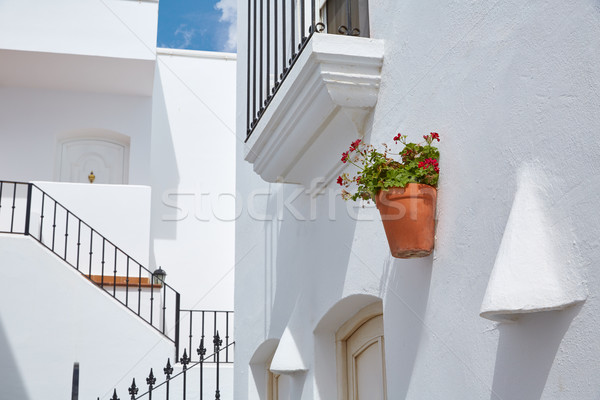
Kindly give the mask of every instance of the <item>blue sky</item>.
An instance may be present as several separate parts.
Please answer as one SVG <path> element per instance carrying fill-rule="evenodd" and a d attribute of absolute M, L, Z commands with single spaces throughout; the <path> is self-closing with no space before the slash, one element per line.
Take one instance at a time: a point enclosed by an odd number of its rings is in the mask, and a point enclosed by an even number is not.
<path fill-rule="evenodd" d="M 157 45 L 159 47 L 189 49 L 198 50 L 236 52 L 235 40 L 236 36 L 236 6 L 237 0 L 160 0 L 159 5 L 158 32 Z"/>

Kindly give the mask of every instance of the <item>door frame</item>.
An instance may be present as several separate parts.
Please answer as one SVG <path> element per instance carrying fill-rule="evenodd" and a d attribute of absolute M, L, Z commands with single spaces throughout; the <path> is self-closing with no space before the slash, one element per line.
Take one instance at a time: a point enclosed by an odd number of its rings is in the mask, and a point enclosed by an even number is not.
<path fill-rule="evenodd" d="M 368 321 L 378 316 L 383 316 L 383 305 L 380 300 L 361 309 L 343 324 L 340 327 L 335 333 L 336 347 L 337 381 L 338 389 L 338 400 L 349 400 L 348 395 L 347 345 L 345 341 L 360 328 L 364 324 Z M 382 350 L 383 373 L 384 389 L 383 387 L 384 395 L 387 399 L 385 362 L 385 352 Z"/>

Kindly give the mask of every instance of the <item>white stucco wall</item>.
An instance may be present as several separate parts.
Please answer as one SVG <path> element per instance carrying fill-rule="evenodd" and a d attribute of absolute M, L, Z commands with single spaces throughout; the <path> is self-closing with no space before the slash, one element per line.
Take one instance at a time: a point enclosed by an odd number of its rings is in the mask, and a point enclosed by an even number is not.
<path fill-rule="evenodd" d="M 137 261 L 147 267 L 149 263 L 149 259 L 151 191 L 149 186 L 125 185 L 109 185 L 42 182 L 34 182 L 38 187 L 55 199 L 71 212 Z M 36 218 L 37 214 L 34 207 L 34 216 L 31 223 L 40 225 Z M 74 239 L 75 232 L 71 231 L 71 235 Z"/>
<path fill-rule="evenodd" d="M 279 217 L 257 220 L 256 214 L 278 215 L 278 208 L 298 188 L 294 185 L 266 184 L 252 172 L 252 165 L 243 162 L 243 145 L 238 145 L 237 186 L 241 201 L 250 202 L 255 213 L 243 212 L 236 225 L 236 286 L 235 302 L 237 337 L 235 400 L 264 399 L 260 368 L 249 363 L 264 341 L 280 339 L 286 329 L 301 354 L 296 364 L 307 372 L 292 374 L 293 399 L 336 399 L 334 332 L 345 320 L 369 302 L 383 299 L 388 399 L 596 399 L 600 393 L 599 363 L 600 337 L 595 334 L 600 308 L 596 297 L 600 279 L 594 262 L 600 257 L 596 239 L 600 232 L 595 199 L 600 192 L 600 179 L 594 172 L 600 167 L 599 113 L 600 9 L 593 0 L 570 2 L 443 2 L 435 5 L 417 1 L 371 0 L 370 5 L 371 35 L 386 42 L 379 99 L 366 137 L 373 144 L 388 142 L 400 131 L 414 141 L 433 130 L 440 133 L 441 168 L 436 246 L 433 256 L 418 260 L 392 259 L 376 209 L 359 209 L 360 222 L 349 215 L 343 202 L 327 193 L 315 199 L 316 219 L 307 221 L 312 199 L 302 194 Z M 513 324 L 498 324 L 478 316 L 513 202 L 519 176 L 524 169 L 544 171 L 544 215 L 551 224 L 546 228 L 558 237 L 558 249 L 564 267 L 583 291 L 590 290 L 586 303 L 565 310 L 528 314 Z M 238 4 L 239 42 L 237 133 L 241 142 L 246 127 L 245 1 Z M 330 204 L 336 209 L 331 219 Z M 259 190 L 265 195 L 252 197 Z"/>
<path fill-rule="evenodd" d="M 144 1 L 114 0 L 99 1 L 89 0 L 59 0 L 50 2 L 5 0 L 0 5 L 0 86 L 40 88 L 108 93 L 118 93 L 151 96 L 152 92 L 152 80 L 154 73 L 158 12 L 158 0 Z"/>
<path fill-rule="evenodd" d="M 148 184 L 150 180 L 150 141 L 152 102 L 151 97 L 87 93 L 68 91 L 14 87 L 0 87 L 0 167 L 2 179 L 25 181 L 58 181 L 57 158 L 59 140 L 82 137 L 101 137 L 106 133 L 114 132 L 130 137 L 129 184 Z"/>
<path fill-rule="evenodd" d="M 234 228 L 235 210 L 235 54 L 164 50 L 156 57 L 156 30 L 158 1 L 82 1 L 60 0 L 47 4 L 11 0 L 0 3 L 0 98 L 0 180 L 37 181 L 42 188 L 150 270 L 161 266 L 168 272 L 167 282 L 182 295 L 182 308 L 231 310 L 233 306 Z M 30 251 L 29 242 L 11 247 L 11 237 L 0 240 L 0 252 L 8 266 L 14 264 L 14 282 L 5 298 L 28 295 L 21 308 L 1 312 L 5 338 L 6 369 L 20 352 L 24 352 L 9 392 L 14 398 L 67 397 L 73 361 L 81 362 L 81 396 L 108 398 L 110 388 L 118 386 L 121 398 L 134 375 L 140 385 L 152 366 L 159 382 L 167 355 L 173 357 L 172 344 L 166 354 L 159 335 L 138 330 L 136 317 L 109 298 L 108 305 L 98 305 L 85 294 L 78 296 L 105 317 L 91 323 L 81 304 L 66 317 L 53 313 L 25 322 L 21 320 L 32 303 L 45 303 L 43 307 L 65 309 L 73 291 L 78 292 L 81 278 L 64 266 L 73 279 L 58 272 L 51 278 L 21 266 L 20 262 L 49 274 L 57 260 L 53 255 L 47 256 L 39 245 Z M 129 144 L 128 185 L 64 184 L 51 182 L 59 180 L 60 141 L 77 138 L 118 138 Z M 24 348 L 31 340 L 43 344 L 62 336 L 54 347 L 61 351 L 74 339 L 66 329 L 76 332 L 94 330 L 93 345 L 80 352 L 66 351 L 58 357 L 52 375 L 38 379 L 38 374 L 48 363 L 36 364 L 34 373 L 24 373 L 37 348 Z M 221 385 L 223 396 L 231 392 L 231 365 L 224 367 Z M 49 282 L 48 287 L 29 294 L 25 276 L 36 277 L 36 285 Z M 128 339 L 121 345 L 109 334 L 105 341 L 101 323 Z M 45 331 L 32 326 L 43 319 L 53 331 L 48 337 L 38 338 Z M 69 288 L 56 299 L 55 287 Z M 59 381 L 60 394 L 48 386 Z M 17 338 L 22 329 L 29 329 L 22 339 Z"/>
<path fill-rule="evenodd" d="M 235 192 L 235 154 L 236 138 L 234 133 L 235 103 L 235 55 L 215 53 L 169 50 L 164 49 L 159 53 L 153 108 L 152 147 L 152 231 L 153 243 L 152 264 L 161 266 L 168 274 L 167 281 L 182 293 L 182 308 L 231 310 L 233 306 Z"/>
<path fill-rule="evenodd" d="M 158 10 L 158 1 L 143 1 L 109 0 L 102 1 L 86 0 L 57 0 L 50 2 L 41 2 L 33 0 L 4 0 L 0 5 L 0 49 L 12 49 L 22 51 L 44 52 L 153 60 L 155 56 Z"/>
<path fill-rule="evenodd" d="M 174 345 L 146 323 L 84 278 L 78 272 L 30 238 L 2 234 L 0 238 L 0 252 L 2 256 L 3 278 L 0 284 L 0 367 L 2 373 L 2 397 L 23 399 L 56 398 L 70 398 L 73 363 L 80 362 L 79 398 L 109 398 L 114 387 L 120 388 L 119 393 L 126 393 L 125 388 L 131 384 L 131 377 L 146 377 L 151 366 L 156 371 L 163 367 L 168 357 L 174 358 Z"/>

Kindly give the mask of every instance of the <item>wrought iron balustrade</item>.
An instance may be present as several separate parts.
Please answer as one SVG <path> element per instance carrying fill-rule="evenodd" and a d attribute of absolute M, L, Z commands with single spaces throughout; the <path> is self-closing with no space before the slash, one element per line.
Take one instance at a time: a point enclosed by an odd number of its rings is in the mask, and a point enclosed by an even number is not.
<path fill-rule="evenodd" d="M 158 277 L 69 210 L 63 205 L 33 183 L 9 181 L 0 181 L 0 233 L 5 233 L 29 236 L 76 270 L 170 340 L 175 346 L 175 364 L 179 363 L 183 370 L 175 375 L 169 361 L 164 369 L 167 380 L 157 385 L 152 369 L 147 379 L 148 390 L 140 395 L 134 381 L 129 390 L 132 399 L 152 399 L 153 394 L 167 396 L 175 394 L 184 400 L 189 392 L 187 378 L 192 368 L 199 371 L 199 399 L 203 398 L 204 390 L 214 391 L 214 399 L 220 399 L 220 365 L 233 363 L 233 311 L 202 310 L 180 309 L 180 294 L 162 280 L 154 281 Z M 215 381 L 204 385 L 205 363 L 215 375 Z M 78 392 L 79 370 L 77 364 L 77 380 L 74 373 L 73 393 Z M 174 391 L 170 384 L 176 378 L 181 378 L 180 388 Z M 213 352 L 206 355 L 210 340 L 213 344 Z M 180 343 L 187 346 L 180 358 Z M 118 399 L 115 388 L 112 399 Z"/>
<path fill-rule="evenodd" d="M 209 349 L 211 343 L 205 342 L 204 338 L 200 340 L 199 346 L 195 351 L 198 355 L 198 361 L 192 362 L 186 349 L 179 360 L 182 370 L 174 375 L 174 369 L 169 358 L 163 370 L 165 377 L 161 383 L 156 384 L 156 377 L 152 368 L 145 379 L 147 388 L 145 392 L 140 393 L 140 388 L 133 377 L 132 384 L 127 388 L 130 400 L 159 398 L 168 400 L 172 398 L 179 400 L 186 400 L 190 398 L 202 400 L 207 399 L 221 400 L 221 365 L 226 363 L 223 359 L 224 353 L 231 351 L 235 343 L 234 341 L 224 346 L 218 330 L 211 339 L 213 352 L 207 355 L 207 346 Z M 212 358 L 210 373 L 215 376 L 207 385 L 205 364 L 209 363 Z M 108 400 L 120 400 L 116 387 Z"/>
<path fill-rule="evenodd" d="M 174 343 L 177 356 L 179 347 L 179 324 L 180 294 L 163 281 L 154 282 L 153 273 L 80 218 L 33 183 L 6 181 L 0 181 L 0 233 L 22 234 L 31 237 L 80 273 Z"/>
<path fill-rule="evenodd" d="M 250 136 L 302 52 L 315 32 L 323 32 L 355 36 L 368 36 L 368 0 L 329 0 L 325 2 L 314 0 L 247 0 L 247 114 L 246 141 Z"/>
<path fill-rule="evenodd" d="M 180 319 L 181 333 L 180 342 L 181 346 L 188 349 L 191 362 L 197 361 L 196 353 L 192 351 L 195 342 L 204 342 L 206 337 L 212 338 L 221 332 L 221 337 L 224 342 L 224 352 L 221 357 L 221 363 L 233 363 L 233 354 L 229 350 L 229 346 L 233 340 L 233 331 L 234 315 L 233 311 L 200 310 L 180 309 Z M 204 357 L 204 362 L 211 363 L 216 362 L 215 357 Z"/>

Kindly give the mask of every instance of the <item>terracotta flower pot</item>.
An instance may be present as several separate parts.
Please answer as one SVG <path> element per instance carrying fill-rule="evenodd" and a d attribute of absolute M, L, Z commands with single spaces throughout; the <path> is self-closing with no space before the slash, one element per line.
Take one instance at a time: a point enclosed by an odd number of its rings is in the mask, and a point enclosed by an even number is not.
<path fill-rule="evenodd" d="M 423 184 L 410 183 L 404 188 L 391 188 L 387 191 L 381 191 L 376 197 L 376 205 L 380 212 L 391 252 L 394 258 L 408 258 L 425 257 L 433 251 L 434 245 L 435 215 L 437 192 L 434 187 Z"/>

